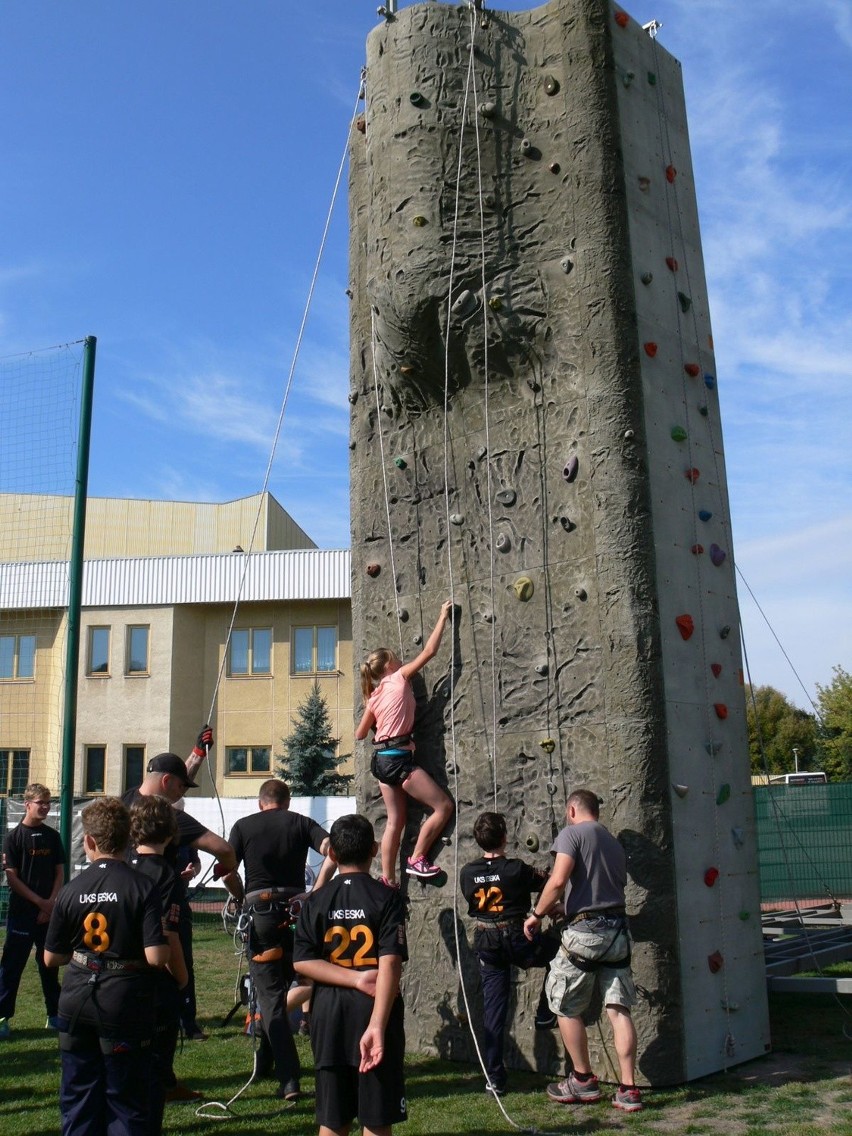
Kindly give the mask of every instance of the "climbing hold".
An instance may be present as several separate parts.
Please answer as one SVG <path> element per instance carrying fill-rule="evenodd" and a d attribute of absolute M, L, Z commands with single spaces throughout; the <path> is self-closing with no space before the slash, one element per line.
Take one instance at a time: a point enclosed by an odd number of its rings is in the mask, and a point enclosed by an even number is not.
<path fill-rule="evenodd" d="M 681 798 L 685 798 L 688 792 L 688 786 L 681 784 L 673 783 L 672 787 L 675 793 Z"/>
<path fill-rule="evenodd" d="M 421 634 L 418 634 L 413 637 L 412 641 L 415 646 L 422 645 L 423 639 Z"/>
<path fill-rule="evenodd" d="M 687 432 L 682 426 L 674 426 L 671 431 L 671 436 L 674 441 L 679 442 L 683 441 L 687 439 Z"/>
<path fill-rule="evenodd" d="M 575 523 L 571 521 L 569 517 L 563 516 L 559 518 L 562 526 L 564 530 L 568 533 L 572 532 L 576 527 Z"/>
<path fill-rule="evenodd" d="M 656 86 L 657 77 L 654 72 L 649 71 L 647 74 L 647 80 L 650 86 Z"/>
<path fill-rule="evenodd" d="M 552 74 L 545 77 L 543 85 L 546 94 L 552 96 L 559 92 L 560 86 L 558 81 Z"/>
<path fill-rule="evenodd" d="M 719 870 L 715 867 L 711 867 L 706 870 L 704 874 L 704 883 L 708 888 L 713 887 L 719 876 Z"/>
<path fill-rule="evenodd" d="M 723 748 L 723 743 L 714 741 L 709 741 L 705 743 L 705 749 L 710 756 L 715 756 Z"/>
<path fill-rule="evenodd" d="M 642 274 L 640 278 L 642 283 L 646 286 L 650 285 L 653 279 L 653 273 L 647 272 Z"/>
<path fill-rule="evenodd" d="M 629 441 L 634 439 L 635 435 L 635 431 L 632 429 L 627 429 L 624 433 L 624 439 Z"/>
<path fill-rule="evenodd" d="M 731 832 L 732 839 L 736 848 L 741 848 L 744 844 L 744 830 L 740 827 L 732 827 Z"/>
<path fill-rule="evenodd" d="M 716 385 L 716 381 L 715 376 L 709 373 L 705 373 L 704 378 L 705 386 L 709 389 L 714 389 Z"/>
<path fill-rule="evenodd" d="M 641 174 L 638 178 L 638 185 L 641 192 L 648 193 L 650 186 L 650 178 L 646 176 L 641 176 Z"/>
<path fill-rule="evenodd" d="M 532 142 L 527 138 L 523 138 L 520 143 L 520 148 L 521 152 L 525 154 L 529 154 L 532 150 Z"/>
<path fill-rule="evenodd" d="M 722 805 L 730 798 L 731 792 L 731 786 L 727 783 L 723 783 L 720 787 L 716 799 L 716 805 Z"/>
<path fill-rule="evenodd" d="M 692 616 L 688 614 L 684 614 L 677 616 L 675 621 L 681 635 L 684 640 L 688 640 L 692 635 L 694 631 L 694 622 Z"/>
<path fill-rule="evenodd" d="M 724 964 L 724 958 L 718 950 L 708 956 L 707 960 L 710 971 L 714 974 L 721 970 Z"/>
<path fill-rule="evenodd" d="M 725 998 L 720 1000 L 720 1007 L 727 1012 L 735 1012 L 739 1010 L 739 1003 Z M 728 1035 L 729 1039 L 730 1035 Z"/>
<path fill-rule="evenodd" d="M 380 574 L 381 570 L 381 565 L 374 563 L 368 565 L 366 569 L 368 576 L 375 578 Z"/>
<path fill-rule="evenodd" d="M 493 613 L 489 611 L 483 612 L 483 620 L 487 623 L 492 623 L 494 618 Z"/>
<path fill-rule="evenodd" d="M 462 525 L 464 521 L 464 517 L 463 514 L 453 513 L 455 514 L 451 514 L 449 519 L 451 524 L 458 526 Z"/>
<path fill-rule="evenodd" d="M 418 91 L 412 91 L 409 97 L 411 104 L 416 107 L 420 107 L 424 105 L 425 101 L 424 96 Z"/>
<path fill-rule="evenodd" d="M 357 131 L 363 134 L 367 133 L 366 132 L 366 121 L 364 116 L 360 116 L 356 119 L 355 126 Z"/>
<path fill-rule="evenodd" d="M 622 28 L 626 27 L 629 21 L 629 17 L 627 13 L 623 11 L 617 11 L 614 15 L 614 19 L 618 26 Z"/>
<path fill-rule="evenodd" d="M 566 482 L 570 483 L 574 481 L 577 475 L 579 466 L 578 456 L 574 455 L 569 460 L 563 469 L 563 476 Z"/>
<path fill-rule="evenodd" d="M 471 291 L 466 289 L 459 294 L 452 305 L 452 312 L 463 319 L 472 314 L 478 308 L 478 302 L 476 296 Z"/>
<path fill-rule="evenodd" d="M 726 558 L 726 552 L 714 543 L 715 544 L 711 544 L 709 552 L 710 558 L 715 567 L 720 567 Z"/>
<path fill-rule="evenodd" d="M 573 262 L 568 256 L 562 258 L 560 262 L 560 266 L 565 274 L 569 274 L 572 270 L 573 266 Z"/>
<path fill-rule="evenodd" d="M 587 598 L 587 593 L 585 589 L 580 587 L 574 589 L 574 593 L 577 598 L 583 601 Z"/>
<path fill-rule="evenodd" d="M 497 492 L 496 496 L 496 500 L 500 503 L 506 506 L 513 506 L 516 500 L 516 492 L 512 489 L 505 489 Z"/>
<path fill-rule="evenodd" d="M 727 719 L 728 714 L 728 709 L 726 705 L 722 703 L 714 703 L 714 710 L 717 716 L 721 720 Z"/>
<path fill-rule="evenodd" d="M 553 738 L 544 738 L 539 744 L 542 749 L 548 754 L 552 754 L 555 749 L 556 743 Z"/>
<path fill-rule="evenodd" d="M 677 175 L 677 171 L 673 165 L 669 164 L 666 168 L 665 172 L 666 180 L 671 184 L 673 184 L 675 180 Z"/>
<path fill-rule="evenodd" d="M 423 227 L 428 223 L 425 217 L 421 215 L 415 215 L 412 224 L 416 227 Z"/>
<path fill-rule="evenodd" d="M 744 922 L 750 919 L 750 911 L 741 910 L 738 915 L 739 919 Z"/>
<path fill-rule="evenodd" d="M 476 455 L 476 459 L 480 460 L 486 456 L 487 452 L 487 448 L 485 446 L 481 446 L 477 448 Z"/>
<path fill-rule="evenodd" d="M 727 639 L 730 634 L 731 630 L 730 625 L 724 625 L 720 630 L 719 634 L 721 639 Z"/>
<path fill-rule="evenodd" d="M 686 363 L 684 366 L 684 372 L 691 377 L 697 377 L 700 373 L 700 366 L 695 363 Z"/>
<path fill-rule="evenodd" d="M 547 792 L 551 795 L 555 795 L 559 788 L 553 783 L 549 782 L 546 785 Z"/>
<path fill-rule="evenodd" d="M 712 512 L 705 509 L 703 509 L 698 512 L 699 519 L 705 522 L 709 521 L 712 517 Z"/>
<path fill-rule="evenodd" d="M 525 845 L 529 851 L 534 853 L 539 850 L 539 840 L 537 835 L 530 833 L 525 840 Z"/>
<path fill-rule="evenodd" d="M 511 549 L 511 540 L 506 534 L 499 534 L 496 540 L 496 546 L 499 551 L 506 552 Z"/>
<path fill-rule="evenodd" d="M 399 621 L 403 623 L 407 622 L 409 618 L 409 614 L 406 608 L 399 608 L 397 614 Z"/>
<path fill-rule="evenodd" d="M 699 555 L 703 554 L 704 550 L 703 545 L 699 544 L 694 544 L 690 550 L 693 555 Z"/>
<path fill-rule="evenodd" d="M 513 585 L 513 589 L 517 598 L 522 602 L 526 602 L 531 599 L 534 593 L 534 585 L 532 580 L 526 576 L 522 576 L 517 579 Z"/>
<path fill-rule="evenodd" d="M 496 295 L 490 297 L 488 302 L 491 309 L 498 312 L 502 310 L 503 306 L 503 302 L 501 297 Z"/>
<path fill-rule="evenodd" d="M 394 458 L 394 463 L 400 470 L 407 468 L 407 463 L 405 459 L 401 457 Z"/>
<path fill-rule="evenodd" d="M 548 666 L 545 662 L 540 664 L 537 664 L 534 668 L 535 672 L 542 677 L 547 676 L 548 672 Z"/>
<path fill-rule="evenodd" d="M 714 677 L 718 678 L 722 672 L 722 668 L 721 664 L 715 663 L 711 663 L 710 667 L 712 674 L 713 672 Z"/>
<path fill-rule="evenodd" d="M 672 273 L 677 273 L 679 266 L 677 259 L 673 257 L 665 257 L 665 263 Z"/>
<path fill-rule="evenodd" d="M 485 205 L 489 208 L 494 208 L 496 204 L 496 200 L 495 195 L 489 193 L 485 195 L 484 200 Z"/>
<path fill-rule="evenodd" d="M 706 417 L 708 416 L 708 409 L 706 405 L 699 405 L 699 412 L 701 416 Z"/>
<path fill-rule="evenodd" d="M 650 358 L 654 358 L 658 351 L 658 345 L 654 342 L 645 342 L 643 346 L 646 353 Z"/>
<path fill-rule="evenodd" d="M 699 478 L 700 472 L 697 468 L 693 467 L 685 471 L 685 477 L 693 484 L 695 484 Z"/>
<path fill-rule="evenodd" d="M 687 313 L 691 306 L 692 302 L 689 296 L 682 292 L 678 292 L 677 296 L 682 312 Z"/>
<path fill-rule="evenodd" d="M 629 87 L 634 79 L 635 75 L 632 71 L 628 71 L 623 74 L 622 79 L 623 84 L 625 87 Z"/>
<path fill-rule="evenodd" d="M 479 111 L 482 116 L 487 119 L 494 117 L 496 110 L 496 103 L 489 101 L 487 101 L 479 105 Z"/>
<path fill-rule="evenodd" d="M 349 403 L 353 405 L 357 402 L 359 392 L 354 391 L 349 394 L 348 399 Z"/>
<path fill-rule="evenodd" d="M 551 173 L 556 174 L 560 173 L 561 167 L 559 162 L 554 161 L 548 164 L 548 168 Z"/>

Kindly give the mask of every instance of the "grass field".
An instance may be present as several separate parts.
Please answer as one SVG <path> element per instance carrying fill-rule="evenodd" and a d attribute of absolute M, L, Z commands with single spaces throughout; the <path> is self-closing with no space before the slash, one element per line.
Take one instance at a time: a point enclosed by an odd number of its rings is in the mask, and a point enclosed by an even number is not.
<path fill-rule="evenodd" d="M 580 1107 L 552 1105 L 543 1095 L 544 1078 L 534 1074 L 512 1073 L 512 1091 L 502 1100 L 507 1113 L 517 1127 L 542 1133 L 577 1133 L 601 1136 L 630 1132 L 637 1136 L 852 1136 L 852 1016 L 830 996 L 782 995 L 771 999 L 773 1054 L 679 1089 L 646 1092 L 646 1110 L 634 1115 L 619 1114 L 605 1102 Z M 176 1062 L 178 1076 L 212 1101 L 227 1102 L 248 1080 L 251 1068 L 251 1040 L 242 1035 L 244 1013 L 237 1013 L 227 1027 L 220 1023 L 234 1003 L 237 961 L 221 925 L 211 921 L 196 927 L 196 947 L 200 1019 L 212 1036 L 205 1042 L 186 1043 Z M 28 965 L 10 1039 L 0 1043 L 0 1136 L 52 1136 L 60 1130 L 57 1097 L 59 1066 L 56 1035 L 43 1029 L 45 1016 L 35 965 Z M 482 1075 L 471 1067 L 413 1055 L 408 1061 L 407 1080 L 410 1120 L 399 1129 L 400 1136 L 435 1134 L 484 1136 L 516 1130 L 482 1088 Z M 287 1136 L 315 1131 L 311 1099 L 285 1105 L 272 1095 L 277 1082 L 266 1080 L 251 1086 L 220 1119 L 196 1115 L 194 1103 L 167 1105 L 165 1131 L 178 1136 L 203 1133 Z M 303 1089 L 312 1088 L 310 1045 L 302 1038 L 297 1039 L 305 1070 Z"/>

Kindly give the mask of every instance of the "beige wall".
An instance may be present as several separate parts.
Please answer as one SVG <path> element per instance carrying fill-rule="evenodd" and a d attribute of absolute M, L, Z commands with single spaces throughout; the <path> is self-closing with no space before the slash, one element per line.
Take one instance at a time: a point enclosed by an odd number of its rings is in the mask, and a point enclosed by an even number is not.
<path fill-rule="evenodd" d="M 0 680 L 0 749 L 25 749 L 30 751 L 30 781 L 40 781 L 57 792 L 61 762 L 61 723 L 63 702 L 66 641 L 66 621 L 64 612 L 39 610 L 28 612 L 0 612 L 0 635 L 36 634 L 36 653 L 33 679 Z"/>

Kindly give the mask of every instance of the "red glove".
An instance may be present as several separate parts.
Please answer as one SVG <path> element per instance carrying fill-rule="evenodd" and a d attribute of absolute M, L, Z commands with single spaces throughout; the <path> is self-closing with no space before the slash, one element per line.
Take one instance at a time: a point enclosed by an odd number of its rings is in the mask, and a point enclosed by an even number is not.
<path fill-rule="evenodd" d="M 195 746 L 192 751 L 195 756 L 200 757 L 205 757 L 214 744 L 214 738 L 212 728 L 206 723 L 197 737 Z"/>

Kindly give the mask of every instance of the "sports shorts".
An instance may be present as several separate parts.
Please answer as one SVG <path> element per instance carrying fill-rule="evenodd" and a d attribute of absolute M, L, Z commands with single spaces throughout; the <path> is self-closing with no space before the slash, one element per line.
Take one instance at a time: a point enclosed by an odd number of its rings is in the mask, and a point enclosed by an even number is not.
<path fill-rule="evenodd" d="M 412 751 L 407 749 L 378 749 L 374 752 L 371 762 L 371 772 L 380 782 L 393 787 L 400 786 L 410 775 L 416 767 L 416 762 Z"/>
<path fill-rule="evenodd" d="M 318 1124 L 333 1129 L 340 1129 L 348 1126 L 357 1117 L 363 1127 L 375 1129 L 407 1121 L 407 1109 L 403 1071 L 403 1052 L 387 1053 L 377 1068 L 361 1074 L 353 1064 L 315 1068 L 316 1117 Z"/>

